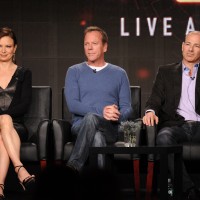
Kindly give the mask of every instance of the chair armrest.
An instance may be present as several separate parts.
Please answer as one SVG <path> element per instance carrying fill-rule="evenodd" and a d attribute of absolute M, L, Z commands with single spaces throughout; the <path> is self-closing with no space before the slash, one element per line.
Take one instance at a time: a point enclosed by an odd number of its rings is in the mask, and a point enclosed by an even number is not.
<path fill-rule="evenodd" d="M 155 146 L 156 132 L 156 125 L 154 126 L 148 126 L 146 125 L 147 139 L 147 145 L 150 146 Z"/>
<path fill-rule="evenodd" d="M 54 159 L 57 160 L 62 160 L 64 152 L 64 145 L 68 142 L 72 142 L 71 127 L 71 123 L 68 121 L 61 119 L 53 119 L 52 122 L 53 135 L 54 147 Z"/>
<path fill-rule="evenodd" d="M 142 124 L 142 119 L 140 118 L 137 119 L 133 121 L 138 124 L 140 128 L 138 128 L 135 134 L 136 134 L 136 147 L 143 145 L 142 142 L 143 133 L 142 128 L 143 122 Z M 133 157 L 134 160 L 136 160 L 140 159 L 140 155 L 138 154 L 134 154 Z"/>
<path fill-rule="evenodd" d="M 48 119 L 44 119 L 46 120 L 41 121 L 38 127 L 38 150 L 37 148 L 38 152 L 38 156 L 39 160 L 47 160 L 47 155 L 48 139 L 48 135 L 50 132 L 50 120 Z"/>
<path fill-rule="evenodd" d="M 142 144 L 142 140 L 141 142 L 142 134 L 141 136 L 142 130 L 142 119 L 140 118 L 137 119 L 133 121 L 138 124 L 140 128 L 138 128 L 135 134 L 136 134 L 136 147 L 139 146 L 143 145 Z"/>
<path fill-rule="evenodd" d="M 157 133 L 156 129 L 156 125 L 152 126 L 149 126 L 145 125 L 147 136 L 147 146 L 155 146 L 156 144 L 156 131 Z M 148 156 L 148 160 L 150 161 L 154 161 L 154 157 L 156 157 L 152 154 L 149 154 Z"/>

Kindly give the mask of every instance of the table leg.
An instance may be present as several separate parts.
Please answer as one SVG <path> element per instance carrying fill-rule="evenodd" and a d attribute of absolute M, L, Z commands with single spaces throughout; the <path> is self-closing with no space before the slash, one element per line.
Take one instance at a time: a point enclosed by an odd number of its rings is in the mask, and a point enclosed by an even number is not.
<path fill-rule="evenodd" d="M 174 157 L 174 199 L 177 200 L 181 200 L 182 198 L 182 153 L 178 154 L 175 154 Z"/>
<path fill-rule="evenodd" d="M 98 166 L 98 156 L 97 155 L 99 154 L 95 153 L 97 152 L 91 151 L 90 151 L 89 155 L 90 153 L 89 158 L 89 162 L 91 167 L 94 168 Z"/>
<path fill-rule="evenodd" d="M 159 193 L 160 199 L 164 200 L 168 200 L 168 156 L 165 152 L 165 154 L 160 154 L 160 195 Z"/>

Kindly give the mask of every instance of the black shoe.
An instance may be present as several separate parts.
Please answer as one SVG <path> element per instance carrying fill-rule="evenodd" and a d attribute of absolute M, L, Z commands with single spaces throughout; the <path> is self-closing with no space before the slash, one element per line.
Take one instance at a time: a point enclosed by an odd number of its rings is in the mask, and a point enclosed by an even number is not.
<path fill-rule="evenodd" d="M 70 164 L 66 164 L 66 167 L 76 174 L 77 174 L 78 176 L 79 172 L 74 166 Z"/>
<path fill-rule="evenodd" d="M 4 194 L 0 194 L 0 200 L 5 200 L 5 198 Z M 3 192 L 4 190 L 4 184 L 0 184 L 0 186 L 2 190 Z"/>
<path fill-rule="evenodd" d="M 200 193 L 199 189 L 198 189 L 194 187 L 192 188 L 190 188 L 184 195 L 184 199 L 187 200 L 200 200 Z"/>
<path fill-rule="evenodd" d="M 30 192 L 34 191 L 35 183 L 35 175 L 31 175 L 27 177 L 21 182 L 21 181 L 19 182 L 25 192 L 26 191 Z M 20 170 L 20 169 L 24 167 L 25 166 L 21 165 L 19 166 L 15 166 L 15 168 L 18 168 L 17 173 L 18 174 Z"/>

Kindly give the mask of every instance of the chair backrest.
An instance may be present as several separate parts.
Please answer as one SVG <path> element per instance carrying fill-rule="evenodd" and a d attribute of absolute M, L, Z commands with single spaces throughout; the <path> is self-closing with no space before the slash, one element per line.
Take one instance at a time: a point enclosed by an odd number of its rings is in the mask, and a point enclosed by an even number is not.
<path fill-rule="evenodd" d="M 27 128 L 28 126 L 29 136 L 29 141 L 31 141 L 35 142 L 36 140 L 36 135 L 40 122 L 45 119 L 51 119 L 52 117 L 52 90 L 50 86 L 32 86 L 32 101 L 28 111 L 25 115 L 24 118 L 24 122 L 26 126 Z"/>
<path fill-rule="evenodd" d="M 69 112 L 65 97 L 64 92 L 64 86 L 62 89 L 62 119 L 66 119 L 64 120 L 71 122 L 72 118 L 72 114 Z"/>
<path fill-rule="evenodd" d="M 132 105 L 133 110 L 133 114 L 131 118 L 131 120 L 135 120 L 136 119 L 141 118 L 141 87 L 139 86 L 130 86 L 131 91 Z"/>
<path fill-rule="evenodd" d="M 134 120 L 140 118 L 141 116 L 141 87 L 139 86 L 130 86 L 131 92 L 132 103 L 133 113 L 132 118 L 131 116 L 130 120 Z M 72 116 L 68 109 L 65 98 L 64 92 L 64 88 L 62 88 L 62 119 L 66 119 L 67 121 L 71 121 L 71 118 Z"/>

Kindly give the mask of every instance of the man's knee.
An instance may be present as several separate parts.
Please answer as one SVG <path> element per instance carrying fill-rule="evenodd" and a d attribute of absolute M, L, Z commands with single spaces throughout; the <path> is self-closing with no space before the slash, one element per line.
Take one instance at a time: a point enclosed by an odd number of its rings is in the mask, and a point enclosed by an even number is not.
<path fill-rule="evenodd" d="M 96 114 L 92 113 L 89 113 L 85 115 L 84 119 L 88 121 L 93 121 L 97 119 L 97 118 Z"/>
<path fill-rule="evenodd" d="M 158 135 L 156 139 L 156 144 L 159 145 L 166 145 L 167 143 L 167 137 L 164 135 Z"/>
<path fill-rule="evenodd" d="M 171 144 L 172 140 L 172 131 L 171 133 L 170 129 L 166 129 L 168 128 L 165 129 L 160 131 L 157 136 L 156 139 L 156 144 L 159 145 L 167 145 Z"/>
<path fill-rule="evenodd" d="M 84 120 L 84 124 L 97 126 L 99 123 L 99 119 L 97 115 L 92 113 L 89 113 L 85 115 Z"/>

